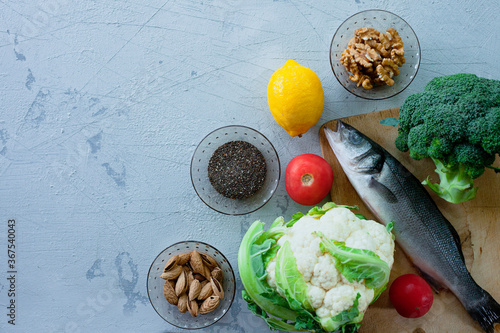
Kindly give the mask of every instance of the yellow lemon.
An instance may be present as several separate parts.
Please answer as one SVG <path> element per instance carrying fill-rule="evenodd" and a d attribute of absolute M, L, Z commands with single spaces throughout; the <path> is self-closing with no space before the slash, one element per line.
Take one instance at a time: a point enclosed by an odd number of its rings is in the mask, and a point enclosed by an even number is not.
<path fill-rule="evenodd" d="M 286 62 L 284 66 L 275 71 L 271 77 L 269 82 L 267 91 L 269 108 L 276 122 L 287 131 L 290 136 L 300 136 L 308 131 L 320 119 L 324 105 L 324 94 L 321 82 L 315 72 L 310 69 L 299 64 L 295 61 L 291 59 Z"/>

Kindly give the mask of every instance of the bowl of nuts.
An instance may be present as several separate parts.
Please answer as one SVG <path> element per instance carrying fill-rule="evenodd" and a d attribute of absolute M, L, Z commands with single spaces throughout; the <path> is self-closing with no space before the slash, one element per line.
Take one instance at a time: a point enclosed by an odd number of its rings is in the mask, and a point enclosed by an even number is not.
<path fill-rule="evenodd" d="M 408 87 L 415 77 L 419 68 L 421 55 L 419 42 L 415 33 L 408 23 L 399 16 L 384 10 L 366 10 L 358 13 L 350 17 L 342 23 L 333 36 L 330 48 L 330 62 L 334 75 L 344 88 L 353 94 L 359 97 L 372 100 L 379 100 L 393 97 Z"/>
<path fill-rule="evenodd" d="M 208 327 L 222 318 L 228 311 L 233 301 L 236 289 L 234 273 L 230 264 L 223 254 L 211 245 L 198 241 L 182 241 L 169 246 L 156 257 L 150 268 L 147 279 L 147 288 L 149 300 L 157 313 L 166 321 L 174 326 L 185 329 L 198 329 Z"/>

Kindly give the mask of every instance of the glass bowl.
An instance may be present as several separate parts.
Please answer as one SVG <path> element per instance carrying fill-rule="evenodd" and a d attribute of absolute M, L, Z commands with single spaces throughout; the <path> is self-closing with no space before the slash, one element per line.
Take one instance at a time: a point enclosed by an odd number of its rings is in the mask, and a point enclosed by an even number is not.
<path fill-rule="evenodd" d="M 245 126 L 232 125 L 220 128 L 215 130 L 209 134 L 200 142 L 193 155 L 191 163 L 191 179 L 195 190 L 201 200 L 211 208 L 221 213 L 229 215 L 241 215 L 250 213 L 260 208 L 268 202 L 276 191 L 279 182 L 281 171 L 279 158 L 275 149 L 271 143 L 264 135 L 253 129 Z M 244 199 L 231 199 L 224 196 L 217 192 L 210 182 L 208 174 L 208 166 L 210 158 L 216 149 L 227 142 L 236 141 L 247 141 L 257 148 L 262 154 L 266 162 L 266 167 L 267 171 L 263 185 L 256 193 L 249 197 Z"/>
<path fill-rule="evenodd" d="M 398 16 L 387 11 L 381 10 L 366 10 L 353 15 L 343 22 L 334 34 L 330 48 L 330 62 L 334 75 L 344 88 L 353 94 L 359 97 L 372 100 L 379 100 L 389 98 L 394 96 L 406 89 L 416 76 L 419 68 L 421 55 L 419 42 L 415 33 L 408 23 Z M 380 86 L 375 86 L 371 89 L 365 89 L 356 85 L 356 82 L 351 81 L 345 67 L 340 62 L 340 58 L 342 53 L 346 48 L 351 38 L 354 37 L 354 30 L 367 26 L 384 33 L 388 28 L 396 29 L 403 41 L 405 56 L 405 63 L 399 69 L 401 74 L 393 77 L 395 83 L 391 86 L 386 85 Z"/>
<path fill-rule="evenodd" d="M 147 290 L 149 299 L 151 304 L 155 310 L 165 321 L 174 326 L 185 329 L 198 329 L 205 328 L 215 323 L 223 317 L 228 311 L 234 299 L 236 288 L 234 272 L 229 262 L 222 253 L 212 246 L 203 242 L 197 241 L 182 241 L 174 244 L 168 247 L 159 254 L 153 262 L 149 270 L 147 280 Z M 217 308 L 213 311 L 193 318 L 189 312 L 183 313 L 179 312 L 178 307 L 167 302 L 164 296 L 163 289 L 165 282 L 160 276 L 163 272 L 164 267 L 169 259 L 174 255 L 192 252 L 193 250 L 207 254 L 214 258 L 223 272 L 223 283 L 224 296 Z"/>

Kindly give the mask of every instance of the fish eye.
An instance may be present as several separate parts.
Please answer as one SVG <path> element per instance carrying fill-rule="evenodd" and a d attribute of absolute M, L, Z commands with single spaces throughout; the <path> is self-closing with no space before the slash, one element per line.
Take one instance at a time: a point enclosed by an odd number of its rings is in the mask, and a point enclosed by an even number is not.
<path fill-rule="evenodd" d="M 349 140 L 352 144 L 357 145 L 361 143 L 362 142 L 362 138 L 358 133 L 354 132 L 350 132 L 349 135 Z"/>

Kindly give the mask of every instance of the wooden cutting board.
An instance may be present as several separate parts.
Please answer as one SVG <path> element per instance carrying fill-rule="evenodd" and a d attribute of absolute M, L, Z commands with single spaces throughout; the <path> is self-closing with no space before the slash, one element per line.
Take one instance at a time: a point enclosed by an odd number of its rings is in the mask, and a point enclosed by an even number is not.
<path fill-rule="evenodd" d="M 493 170 L 487 169 L 481 177 L 475 180 L 475 184 L 479 189 L 475 199 L 464 204 L 451 204 L 431 193 L 440 210 L 456 229 L 460 236 L 467 266 L 476 282 L 500 303 L 500 174 L 496 174 Z M 435 294 L 432 308 L 424 317 L 413 319 L 400 317 L 391 305 L 387 291 L 367 310 L 360 333 L 378 332 L 439 333 L 448 332 L 459 333 L 482 332 L 481 327 L 474 322 L 457 299 L 451 292 L 445 291 Z M 407 153 L 400 152 L 393 143 L 398 134 L 396 128 L 379 124 L 380 120 L 389 117 L 398 118 L 398 108 L 391 109 L 342 119 L 367 135 L 386 149 L 419 179 L 425 179 L 427 175 L 431 175 L 431 179 L 436 182 L 439 178 L 434 172 L 434 163 L 429 159 L 417 161 L 411 159 Z M 339 204 L 358 205 L 361 213 L 371 219 L 375 219 L 363 203 L 348 180 L 329 145 L 323 130 L 320 130 L 320 142 L 323 156 L 330 164 L 334 172 L 334 181 L 331 192 L 331 200 Z M 389 286 L 396 277 L 408 273 L 418 273 L 397 245 L 395 253 L 395 261 L 391 274 Z M 332 128 L 335 120 L 331 120 L 323 125 Z M 496 325 L 495 332 L 500 332 L 500 325 Z M 499 158 L 494 165 L 499 166 Z"/>

